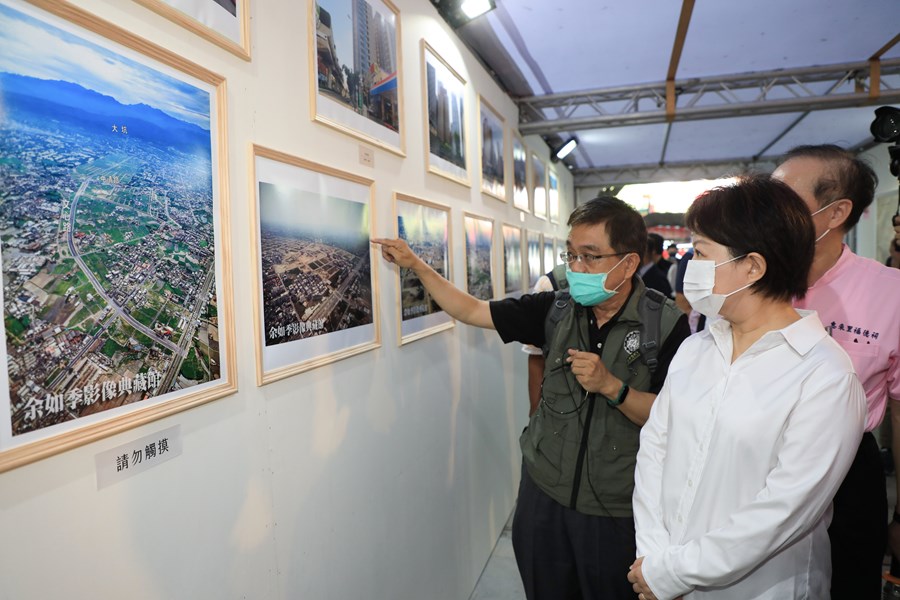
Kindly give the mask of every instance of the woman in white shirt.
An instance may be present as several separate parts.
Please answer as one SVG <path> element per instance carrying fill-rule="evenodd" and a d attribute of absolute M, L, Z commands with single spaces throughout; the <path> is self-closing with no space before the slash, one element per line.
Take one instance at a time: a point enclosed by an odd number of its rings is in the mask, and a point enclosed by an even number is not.
<path fill-rule="evenodd" d="M 692 230 L 695 253 L 685 275 L 684 292 L 693 307 L 709 317 L 707 329 L 684 342 L 671 364 L 667 379 L 642 430 L 635 477 L 634 508 L 638 557 L 627 576 L 641 600 L 684 598 L 747 599 L 829 598 L 830 550 L 827 530 L 831 517 L 831 501 L 854 457 L 863 432 L 866 413 L 864 392 L 845 353 L 830 337 L 815 313 L 793 310 L 790 299 L 803 296 L 814 251 L 814 231 L 809 210 L 790 188 L 763 175 L 701 194 L 688 211 L 685 224 Z"/>

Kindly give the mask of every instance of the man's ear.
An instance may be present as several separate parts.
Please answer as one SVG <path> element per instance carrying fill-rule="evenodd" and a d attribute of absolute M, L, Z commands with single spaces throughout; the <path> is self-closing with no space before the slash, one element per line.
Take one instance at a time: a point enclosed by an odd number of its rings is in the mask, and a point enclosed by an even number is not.
<path fill-rule="evenodd" d="M 625 268 L 627 277 L 629 278 L 633 276 L 643 264 L 643 258 L 640 254 L 634 253 L 630 253 L 624 257 L 623 264 Z"/>
<path fill-rule="evenodd" d="M 825 212 L 829 215 L 828 228 L 831 229 L 844 230 L 844 224 L 849 218 L 853 208 L 853 204 L 852 200 L 846 198 L 842 198 L 831 204 Z"/>

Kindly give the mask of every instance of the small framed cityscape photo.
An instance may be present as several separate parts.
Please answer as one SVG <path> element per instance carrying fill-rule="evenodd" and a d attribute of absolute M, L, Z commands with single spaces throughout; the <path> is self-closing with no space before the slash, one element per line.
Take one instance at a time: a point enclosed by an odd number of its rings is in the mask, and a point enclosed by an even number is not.
<path fill-rule="evenodd" d="M 0 170 L 5 198 L 0 208 L 4 322 L 0 371 L 0 472 L 216 399 L 236 391 L 234 331 L 229 243 L 225 86 L 222 77 L 67 3 L 4 1 L 0 7 L 0 55 L 6 58 L 0 78 L 4 116 L 0 121 Z"/>
<path fill-rule="evenodd" d="M 542 263 L 542 236 L 539 231 L 526 231 L 526 251 L 528 271 L 527 286 L 527 291 L 533 290 L 538 279 L 545 273 Z"/>
<path fill-rule="evenodd" d="M 521 138 L 517 135 L 512 135 L 513 195 L 513 206 L 518 209 L 525 212 L 529 212 L 529 196 L 527 182 L 527 149 Z"/>
<path fill-rule="evenodd" d="M 405 143 L 400 12 L 390 0 L 307 0 L 309 8 L 309 84 L 311 119 L 401 156 L 405 156 Z"/>
<path fill-rule="evenodd" d="M 547 192 L 548 201 L 549 221 L 554 224 L 558 224 L 560 220 L 560 216 L 559 214 L 560 208 L 559 185 L 558 178 L 555 172 L 551 170 L 548 175 L 548 194 Z"/>
<path fill-rule="evenodd" d="M 468 164 L 466 124 L 466 82 L 423 38 L 421 42 L 422 60 L 422 75 L 425 118 L 425 141 L 428 152 L 426 158 L 426 167 L 428 171 L 444 177 L 466 186 L 471 185 Z"/>
<path fill-rule="evenodd" d="M 503 248 L 504 283 L 504 295 L 522 294 L 524 280 L 522 247 L 523 241 L 522 228 L 504 223 L 502 226 Z"/>
<path fill-rule="evenodd" d="M 555 253 L 554 240 L 551 236 L 545 234 L 542 236 L 543 252 L 543 259 L 542 266 L 543 274 L 545 274 L 553 269 L 557 262 Z"/>
<path fill-rule="evenodd" d="M 541 219 L 547 219 L 547 199 L 546 170 L 545 163 L 539 158 L 537 154 L 532 153 L 531 158 L 531 193 L 533 212 L 534 216 Z"/>
<path fill-rule="evenodd" d="M 501 201 L 506 202 L 505 164 L 506 144 L 504 120 L 483 97 L 479 96 L 480 163 L 481 167 L 480 175 L 481 187 L 482 192 Z"/>
<path fill-rule="evenodd" d="M 439 274 L 449 280 L 452 272 L 451 263 L 452 252 L 451 239 L 450 208 L 442 205 L 399 193 L 394 193 L 395 220 L 397 227 L 397 237 L 405 240 L 412 250 Z M 398 280 L 400 302 L 398 306 L 399 342 L 402 345 L 454 327 L 454 320 L 436 304 L 412 269 L 400 268 Z"/>
<path fill-rule="evenodd" d="M 377 283 L 370 240 L 373 227 L 374 181 L 260 146 L 253 146 L 253 213 L 251 227 L 254 276 L 254 318 L 257 355 L 257 384 L 262 385 L 379 347 L 380 331 L 377 316 Z"/>
<path fill-rule="evenodd" d="M 251 61 L 249 34 L 249 0 L 135 0 L 185 28 L 247 61 Z"/>
<path fill-rule="evenodd" d="M 464 221 L 466 268 L 466 288 L 469 294 L 483 300 L 490 300 L 494 298 L 493 266 L 493 238 L 494 220 L 469 213 L 464 213 Z"/>

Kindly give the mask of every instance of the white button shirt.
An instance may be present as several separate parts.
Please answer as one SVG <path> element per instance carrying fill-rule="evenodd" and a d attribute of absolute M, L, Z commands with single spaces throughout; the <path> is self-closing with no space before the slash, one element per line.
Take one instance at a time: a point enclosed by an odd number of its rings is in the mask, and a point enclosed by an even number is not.
<path fill-rule="evenodd" d="M 865 428 L 866 398 L 848 356 L 827 333 L 815 312 L 798 311 L 803 318 L 781 330 L 767 333 L 732 363 L 733 342 L 730 323 L 721 319 L 684 342 L 670 365 L 667 379 L 642 430 L 635 477 L 634 508 L 638 557 L 645 556 L 642 569 L 646 582 L 660 600 L 686 595 L 685 599 L 752 599 L 829 598 L 831 567 L 828 534 L 832 499 L 853 461 Z"/>

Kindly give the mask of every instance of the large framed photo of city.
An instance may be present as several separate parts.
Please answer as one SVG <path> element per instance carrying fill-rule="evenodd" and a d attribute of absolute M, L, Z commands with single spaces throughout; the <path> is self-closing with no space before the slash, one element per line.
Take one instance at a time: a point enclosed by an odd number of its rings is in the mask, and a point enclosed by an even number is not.
<path fill-rule="evenodd" d="M 502 224 L 503 250 L 504 280 L 504 295 L 522 294 L 524 277 L 523 271 L 522 236 L 522 228 L 517 226 Z"/>
<path fill-rule="evenodd" d="M 469 213 L 465 213 L 464 218 L 466 269 L 466 289 L 470 295 L 483 300 L 490 300 L 494 298 L 493 272 L 493 238 L 494 220 Z"/>
<path fill-rule="evenodd" d="M 394 205 L 398 237 L 406 241 L 412 250 L 439 274 L 449 280 L 451 276 L 451 241 L 450 208 L 400 193 L 394 193 Z M 436 304 L 412 269 L 399 268 L 399 343 L 402 345 L 453 327 L 454 320 Z"/>
<path fill-rule="evenodd" d="M 377 284 L 370 241 L 373 224 L 374 181 L 260 146 L 253 146 L 254 193 L 251 248 L 254 254 L 255 278 L 254 306 L 257 356 L 257 384 L 262 385 L 379 347 L 380 331 L 377 316 Z"/>
<path fill-rule="evenodd" d="M 399 10 L 388 0 L 308 0 L 310 9 L 309 56 L 311 119 L 405 157 L 402 72 L 401 31 Z"/>
<path fill-rule="evenodd" d="M 246 60 L 250 61 L 249 23 L 248 0 L 135 0 L 140 3 L 200 36 Z"/>
<path fill-rule="evenodd" d="M 518 209 L 525 212 L 529 212 L 529 196 L 527 184 L 527 149 L 524 143 L 518 135 L 514 135 L 512 139 L 513 193 L 513 206 Z"/>
<path fill-rule="evenodd" d="M 546 170 L 545 163 L 536 154 L 532 153 L 531 158 L 531 172 L 532 180 L 531 185 L 533 213 L 535 217 L 542 219 L 547 219 L 548 214 L 546 176 Z"/>
<path fill-rule="evenodd" d="M 4 323 L 0 372 L 0 472 L 235 392 L 232 294 L 228 248 L 225 83 L 221 77 L 64 2 L 4 0 L 0 4 L 0 231 Z"/>
<path fill-rule="evenodd" d="M 479 96 L 480 154 L 481 175 L 480 179 L 482 192 L 506 203 L 505 166 L 505 133 L 504 120 L 483 97 Z"/>
<path fill-rule="evenodd" d="M 428 171 L 442 176 L 466 186 L 470 185 L 468 163 L 466 127 L 466 81 L 445 61 L 435 52 L 423 38 L 421 42 L 422 54 L 422 69 L 423 95 L 425 118 L 425 141 L 428 152 L 426 158 L 426 167 Z"/>

